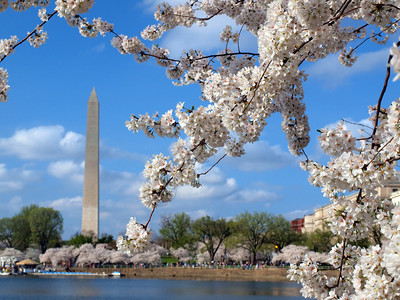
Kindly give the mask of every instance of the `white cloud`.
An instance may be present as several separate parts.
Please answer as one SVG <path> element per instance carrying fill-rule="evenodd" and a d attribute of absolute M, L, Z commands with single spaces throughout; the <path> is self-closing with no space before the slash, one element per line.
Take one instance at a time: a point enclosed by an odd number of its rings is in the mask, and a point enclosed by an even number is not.
<path fill-rule="evenodd" d="M 270 206 L 269 205 L 269 201 L 274 201 L 280 199 L 279 195 L 273 192 L 265 190 L 257 189 L 242 189 L 231 195 L 226 198 L 226 201 L 230 203 L 240 203 L 244 204 L 249 203 L 264 203 L 264 207 Z"/>
<path fill-rule="evenodd" d="M 163 2 L 167 2 L 164 0 L 142 0 L 141 4 L 140 5 L 146 8 L 145 9 L 145 10 L 150 13 L 154 13 L 157 7 L 157 5 L 161 4 Z M 168 0 L 168 3 L 173 6 L 187 2 L 184 0 Z"/>
<path fill-rule="evenodd" d="M 93 49 L 93 51 L 100 53 L 104 51 L 106 45 L 103 41 L 103 43 L 100 43 L 95 46 L 91 49 Z"/>
<path fill-rule="evenodd" d="M 39 179 L 40 175 L 36 172 L 29 169 L 24 168 L 26 167 L 8 169 L 5 164 L 0 164 L 0 192 L 5 192 L 21 190 L 29 183 L 33 182 Z"/>
<path fill-rule="evenodd" d="M 357 138 L 361 138 L 361 135 L 365 136 L 369 136 L 372 132 L 373 128 L 373 125 L 369 119 L 363 119 L 359 121 L 355 121 L 350 117 L 346 118 L 342 119 L 346 121 L 343 123 L 347 126 L 347 130 L 351 131 L 352 135 Z M 326 127 L 330 129 L 334 128 L 343 120 L 338 120 L 337 122 L 333 123 L 331 123 L 325 126 Z"/>
<path fill-rule="evenodd" d="M 59 161 L 50 163 L 47 170 L 49 174 L 57 178 L 64 179 L 64 178 L 75 182 L 82 183 L 83 183 L 83 179 L 84 165 L 82 164 L 78 164 L 70 160 L 62 160 L 64 161 Z"/>
<path fill-rule="evenodd" d="M 246 145 L 245 148 L 246 153 L 244 156 L 237 158 L 228 158 L 226 161 L 227 164 L 234 166 L 243 171 L 260 172 L 280 169 L 289 166 L 297 166 L 297 162 L 296 158 L 287 151 L 283 151 L 279 145 L 275 145 L 271 146 L 267 142 L 263 141 L 259 141 L 259 142 L 251 144 Z"/>
<path fill-rule="evenodd" d="M 70 131 L 66 132 L 65 128 L 60 125 L 53 125 L 51 126 L 40 126 L 29 129 L 21 129 L 16 131 L 13 136 L 6 138 L 0 138 L 0 155 L 15 156 L 24 160 L 41 160 L 64 159 L 83 160 L 85 153 L 85 136 L 75 132 Z M 122 151 L 117 148 L 105 145 L 100 140 L 100 152 L 101 158 L 120 159 L 126 159 L 142 161 L 147 160 L 144 155 Z"/>
<path fill-rule="evenodd" d="M 21 190 L 23 187 L 23 183 L 19 181 L 0 181 L 0 192 L 10 191 L 13 190 Z"/>
<path fill-rule="evenodd" d="M 228 178 L 223 174 L 219 168 L 215 168 L 208 174 L 200 178 L 201 187 L 197 188 L 189 186 L 184 186 L 178 187 L 175 198 L 178 200 L 183 198 L 185 201 L 189 201 L 197 199 L 222 199 L 228 196 L 237 190 L 238 186 L 236 180 L 233 178 Z"/>
<path fill-rule="evenodd" d="M 128 196 L 137 196 L 139 192 L 139 188 L 144 180 L 141 175 L 137 175 L 133 173 L 127 172 L 121 172 L 111 171 L 101 168 L 100 179 L 101 189 L 107 190 L 107 192 L 114 194 Z"/>
<path fill-rule="evenodd" d="M 78 209 L 80 211 L 81 206 L 82 208 L 82 196 L 78 196 L 74 197 L 70 197 L 60 198 L 53 201 L 49 203 L 49 206 L 57 210 L 63 211 L 72 210 L 75 214 Z"/>
<path fill-rule="evenodd" d="M 14 196 L 13 198 L 7 199 L 2 198 L 2 201 L 0 201 L 0 218 L 7 217 L 11 217 L 15 214 L 18 213 L 21 208 L 25 205 L 21 197 L 19 196 Z"/>
<path fill-rule="evenodd" d="M 137 153 L 133 153 L 125 151 L 123 151 L 119 149 L 114 147 L 110 147 L 106 145 L 101 141 L 100 142 L 100 159 L 123 159 L 134 160 L 144 162 L 148 159 L 148 155 L 141 154 Z"/>
<path fill-rule="evenodd" d="M 307 209 L 303 210 L 297 209 L 299 210 L 290 211 L 286 213 L 283 214 L 283 215 L 286 219 L 290 221 L 295 219 L 298 218 L 302 218 L 306 215 L 310 214 L 314 212 L 314 209 Z"/>
<path fill-rule="evenodd" d="M 21 159 L 28 160 L 41 160 L 59 158 L 69 156 L 83 156 L 84 150 L 84 137 L 76 133 L 70 132 L 65 133 L 65 129 L 59 125 L 55 125 L 53 126 L 42 126 L 26 129 L 17 130 L 13 136 L 8 138 L 0 138 L 0 154 L 5 155 L 16 156 Z"/>
<path fill-rule="evenodd" d="M 347 79 L 350 77 L 360 73 L 364 73 L 372 70 L 379 66 L 384 66 L 386 65 L 389 53 L 389 48 L 385 48 L 378 51 L 359 54 L 357 61 L 351 68 L 341 65 L 338 61 L 338 54 L 334 55 L 331 55 L 324 59 L 310 65 L 310 67 L 305 69 L 310 75 L 312 77 L 317 78 L 325 83 L 325 86 L 331 88 L 336 88 L 342 84 L 348 83 Z"/>
<path fill-rule="evenodd" d="M 207 216 L 208 215 L 207 210 L 203 209 L 198 209 L 200 210 L 193 211 L 189 211 L 188 214 L 191 218 L 192 219 L 196 219 Z"/>
<path fill-rule="evenodd" d="M 351 133 L 353 137 L 358 138 L 369 136 L 372 132 L 373 125 L 372 125 L 370 120 L 366 119 L 363 119 L 359 121 L 354 121 L 351 117 L 347 117 L 342 119 L 348 122 L 344 122 L 347 128 Z M 312 160 L 319 161 L 324 158 L 326 159 L 328 157 L 323 151 L 320 146 L 319 142 L 316 138 L 314 146 L 315 152 L 309 156 Z M 324 128 L 334 129 L 342 120 L 335 121 L 337 122 L 326 124 Z"/>
<path fill-rule="evenodd" d="M 200 49 L 205 52 L 217 49 L 224 50 L 225 44 L 220 41 L 220 33 L 227 25 L 231 26 L 233 31 L 240 31 L 241 27 L 237 25 L 234 20 L 224 15 L 217 16 L 206 22 L 207 26 L 199 26 L 196 24 L 189 28 L 181 26 L 176 28 L 173 30 L 166 33 L 160 42 L 161 46 L 169 49 L 171 55 L 174 57 L 180 56 L 183 50 Z M 242 51 L 255 51 L 257 48 L 257 42 L 254 36 L 244 30 L 241 31 L 240 46 Z M 158 4 L 166 1 L 158 0 L 143 0 L 141 4 L 144 6 L 146 11 L 154 13 Z M 183 0 L 173 0 L 167 2 L 173 6 L 187 2 Z"/>
<path fill-rule="evenodd" d="M 141 174 L 139 175 L 128 172 L 119 172 L 105 169 L 101 164 L 100 167 L 100 190 L 111 194 L 123 196 L 138 196 L 139 188 L 144 180 Z M 84 178 L 84 162 L 77 163 L 71 160 L 63 160 L 50 163 L 47 170 L 50 175 L 62 180 L 62 181 L 83 184 Z"/>
<path fill-rule="evenodd" d="M 23 202 L 21 197 L 17 196 L 14 197 L 10 200 L 9 205 L 16 207 L 18 207 L 22 206 Z"/>
<path fill-rule="evenodd" d="M 100 220 L 106 219 L 114 215 L 109 212 L 100 212 L 99 215 Z"/>
<path fill-rule="evenodd" d="M 223 50 L 226 45 L 220 41 L 220 33 L 227 25 L 231 26 L 233 31 L 239 31 L 240 27 L 236 25 L 235 21 L 226 16 L 218 16 L 208 21 L 206 27 L 195 25 L 190 28 L 182 27 L 178 27 L 167 33 L 161 42 L 161 46 L 169 49 L 171 55 L 175 57 L 181 55 L 183 50 L 200 49 L 205 53 L 218 49 Z M 241 34 L 240 45 L 242 51 L 254 51 L 257 47 L 256 39 L 252 35 L 244 31 Z"/>
<path fill-rule="evenodd" d="M 83 135 L 73 132 L 67 132 L 63 138 L 61 139 L 59 143 L 60 147 L 63 151 L 68 157 L 80 157 L 82 156 L 82 152 L 85 146 L 85 138 Z"/>

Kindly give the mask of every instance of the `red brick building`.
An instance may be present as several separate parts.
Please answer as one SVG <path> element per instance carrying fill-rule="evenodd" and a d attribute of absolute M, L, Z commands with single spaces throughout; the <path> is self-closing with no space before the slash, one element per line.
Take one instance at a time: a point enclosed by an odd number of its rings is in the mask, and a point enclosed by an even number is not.
<path fill-rule="evenodd" d="M 299 234 L 304 226 L 304 218 L 298 218 L 296 219 L 295 219 L 290 222 L 291 224 L 291 228 L 292 230 L 298 232 Z"/>

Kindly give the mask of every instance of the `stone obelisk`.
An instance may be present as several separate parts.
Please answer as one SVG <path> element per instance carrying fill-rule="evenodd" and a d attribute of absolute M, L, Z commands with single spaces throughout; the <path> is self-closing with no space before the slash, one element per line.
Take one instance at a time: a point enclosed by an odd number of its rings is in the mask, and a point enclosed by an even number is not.
<path fill-rule="evenodd" d="M 81 234 L 87 236 L 91 236 L 95 239 L 97 239 L 99 234 L 99 102 L 94 88 L 93 87 L 88 103 L 87 118 L 86 141 L 85 157 L 84 180 L 83 200 L 82 207 L 82 221 Z"/>

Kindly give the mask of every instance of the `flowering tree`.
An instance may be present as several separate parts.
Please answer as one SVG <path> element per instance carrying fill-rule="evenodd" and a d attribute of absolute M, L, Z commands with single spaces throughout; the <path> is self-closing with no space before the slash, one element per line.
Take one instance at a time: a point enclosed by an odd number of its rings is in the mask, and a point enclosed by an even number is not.
<path fill-rule="evenodd" d="M 72 264 L 76 258 L 77 253 L 76 249 L 72 246 L 64 246 L 60 248 L 51 248 L 47 249 L 45 253 L 39 255 L 39 258 L 41 263 L 51 262 L 51 263 L 53 267 L 57 267 L 61 262 Z"/>
<path fill-rule="evenodd" d="M 12 265 L 18 261 L 23 260 L 25 257 L 24 253 L 16 249 L 12 248 L 5 248 L 4 250 L 0 252 L 0 266 L 10 266 Z"/>
<path fill-rule="evenodd" d="M 294 263 L 298 261 L 299 259 L 304 257 L 305 253 L 306 253 L 310 250 L 305 246 L 289 245 L 285 247 L 279 252 L 279 253 L 274 256 L 271 262 L 274 264 L 280 262 L 290 263 Z"/>
<path fill-rule="evenodd" d="M 25 258 L 34 260 L 35 261 L 39 261 L 39 257 L 41 253 L 42 252 L 38 249 L 34 248 L 27 248 L 25 252 Z"/>
<path fill-rule="evenodd" d="M 304 246 L 299 246 L 291 244 L 281 249 L 279 253 L 274 256 L 271 262 L 274 264 L 279 262 L 295 264 L 298 260 L 303 260 L 306 258 L 311 260 L 315 263 L 330 263 L 330 258 L 328 253 L 322 253 L 311 251 L 309 251 L 308 247 Z"/>
<path fill-rule="evenodd" d="M 173 256 L 177 258 L 179 262 L 187 262 L 191 259 L 189 250 L 181 247 L 177 249 L 170 248 L 172 249 L 170 251 Z"/>
<path fill-rule="evenodd" d="M 229 250 L 227 254 L 227 259 L 232 261 L 237 262 L 249 261 L 251 257 L 249 251 L 239 245 L 235 248 Z"/>
<path fill-rule="evenodd" d="M 93 245 L 87 243 L 74 250 L 74 255 L 77 256 L 76 264 L 79 266 L 85 266 L 93 264 L 102 264 L 110 262 L 112 251 L 107 248 L 107 244 L 97 244 L 95 248 Z"/>
<path fill-rule="evenodd" d="M 322 299 L 374 298 L 391 299 L 400 297 L 400 248 L 399 243 L 400 207 L 393 208 L 391 202 L 377 197 L 376 189 L 397 178 L 395 168 L 400 157 L 400 99 L 384 104 L 383 99 L 390 77 L 391 68 L 400 73 L 400 42 L 393 45 L 388 56 L 387 73 L 381 93 L 376 103 L 372 103 L 369 110 L 373 127 L 371 133 L 357 140 L 342 124 L 334 129 L 322 129 L 320 138 L 321 148 L 332 158 L 326 166 L 308 159 L 303 149 L 309 142 L 309 127 L 304 102 L 303 84 L 307 76 L 301 68 L 305 61 L 316 61 L 339 51 L 339 62 L 350 67 L 355 62 L 357 49 L 367 41 L 383 44 L 399 28 L 400 10 L 397 0 L 267 0 L 263 1 L 243 0 L 191 0 L 175 7 L 165 3 L 160 5 L 154 15 L 158 23 L 147 27 L 141 34 L 142 39 L 118 34 L 111 24 L 99 18 L 90 22 L 81 16 L 92 7 L 94 0 L 55 0 L 55 11 L 48 14 L 44 8 L 50 2 L 45 0 L 2 0 L 0 4 L 0 12 L 9 7 L 22 11 L 32 6 L 40 6 L 39 15 L 42 22 L 21 41 L 15 36 L 0 41 L 0 62 L 10 55 L 20 43 L 27 41 L 36 48 L 46 41 L 47 36 L 43 29 L 44 25 L 56 14 L 78 29 L 83 36 L 92 37 L 109 33 L 114 36 L 111 43 L 120 53 L 133 55 L 137 61 L 142 62 L 153 59 L 166 70 L 166 75 L 178 85 L 200 84 L 204 105 L 188 108 L 182 103 L 161 115 L 132 115 L 126 125 L 133 133 L 142 130 L 150 137 L 158 136 L 178 139 L 173 145 L 171 158 L 161 154 L 155 155 L 145 166 L 144 174 L 146 181 L 140 189 L 140 199 L 151 211 L 149 219 L 144 225 L 133 219 L 128 224 L 126 238 L 118 241 L 119 248 L 132 252 L 145 249 L 150 240 L 149 221 L 159 203 L 171 201 L 174 188 L 183 185 L 199 186 L 203 177 L 225 156 L 237 157 L 244 154 L 244 145 L 257 141 L 269 118 L 275 112 L 282 116 L 282 130 L 286 134 L 289 148 L 294 155 L 304 155 L 303 168 L 309 172 L 311 184 L 321 187 L 323 192 L 333 203 L 331 229 L 342 241 L 332 248 L 330 263 L 339 270 L 338 278 L 328 278 L 318 270 L 317 265 L 310 258 L 300 265 L 294 264 L 291 271 L 291 278 L 302 283 L 304 296 Z M 190 50 L 177 58 L 170 57 L 168 50 L 151 43 L 178 26 L 206 25 L 206 21 L 220 15 L 226 15 L 258 39 L 258 52 L 244 52 L 239 45 L 241 32 L 234 32 L 228 25 L 219 35 L 227 46 L 216 54 L 206 54 L 199 50 Z M 382 244 L 363 249 L 353 245 L 368 234 L 372 227 L 379 228 L 384 240 Z M 0 67 L 0 101 L 7 101 L 7 71 Z M 195 165 L 214 159 L 214 164 L 205 173 L 196 171 Z M 357 192 L 356 201 L 349 202 L 342 195 L 347 192 Z M 213 156 L 222 148 L 226 153 L 217 159 Z M 342 27 L 343 21 L 354 26 Z"/>
<path fill-rule="evenodd" d="M 128 264 L 129 262 L 129 257 L 125 252 L 121 251 L 111 250 L 110 257 L 109 259 L 110 263 L 117 264 Z"/>

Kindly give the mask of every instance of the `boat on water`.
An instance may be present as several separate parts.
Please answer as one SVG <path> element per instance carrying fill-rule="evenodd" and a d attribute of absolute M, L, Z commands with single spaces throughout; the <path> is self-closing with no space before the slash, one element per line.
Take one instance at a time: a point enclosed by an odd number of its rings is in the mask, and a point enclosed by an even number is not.
<path fill-rule="evenodd" d="M 114 271 L 109 275 L 115 277 L 120 277 L 125 275 L 122 274 L 118 271 Z"/>
<path fill-rule="evenodd" d="M 12 274 L 9 272 L 0 272 L 0 276 L 8 276 Z"/>

